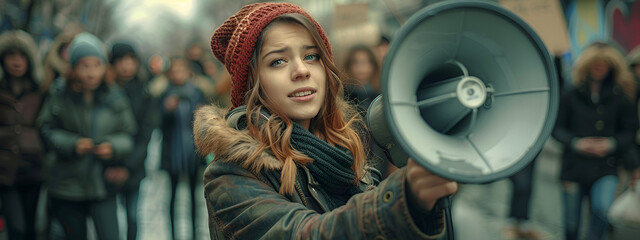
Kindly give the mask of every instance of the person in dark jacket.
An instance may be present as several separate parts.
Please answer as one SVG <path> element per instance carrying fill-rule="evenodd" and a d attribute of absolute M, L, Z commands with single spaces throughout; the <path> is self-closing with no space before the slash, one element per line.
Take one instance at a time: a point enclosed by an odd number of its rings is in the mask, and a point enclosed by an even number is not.
<path fill-rule="evenodd" d="M 136 239 L 137 235 L 137 220 L 138 202 L 140 183 L 145 176 L 145 160 L 147 156 L 147 147 L 153 130 L 157 125 L 158 121 L 156 103 L 147 90 L 147 80 L 141 71 L 140 62 L 133 45 L 123 42 L 118 42 L 112 45 L 110 61 L 115 79 L 115 83 L 122 87 L 130 102 L 138 128 L 137 132 L 133 136 L 134 144 L 132 153 L 123 161 L 121 165 L 109 167 L 106 171 L 107 178 L 111 178 L 120 184 L 119 192 L 126 211 L 127 229 L 127 239 L 132 240 Z"/>
<path fill-rule="evenodd" d="M 566 239 L 578 239 L 583 197 L 589 196 L 591 212 L 588 234 L 588 239 L 601 239 L 606 233 L 607 225 L 607 211 L 614 198 L 618 180 L 617 173 L 619 165 L 631 170 L 637 166 L 635 150 L 632 146 L 635 133 L 638 127 L 636 111 L 632 102 L 635 98 L 635 84 L 621 54 L 615 48 L 603 43 L 593 43 L 582 52 L 574 64 L 572 76 L 575 88 L 562 95 L 556 125 L 552 136 L 564 145 L 562 159 L 561 178 L 563 186 L 565 229 Z"/>
<path fill-rule="evenodd" d="M 74 39 L 69 48 L 71 71 L 66 80 L 66 85 L 59 89 L 54 89 L 44 106 L 38 118 L 38 123 L 46 143 L 56 154 L 55 162 L 47 172 L 49 177 L 46 182 L 49 191 L 51 215 L 57 219 L 62 225 L 67 239 L 87 239 L 86 218 L 92 217 L 98 239 L 118 239 L 119 235 L 115 196 L 108 194 L 109 185 L 116 185 L 120 183 L 109 177 L 105 167 L 120 164 L 133 151 L 133 141 L 132 136 L 136 130 L 136 123 L 128 99 L 119 86 L 105 84 L 104 79 L 105 73 L 108 66 L 105 47 L 98 38 L 88 33 L 79 33 Z"/>
<path fill-rule="evenodd" d="M 198 173 L 201 162 L 195 151 L 192 129 L 193 129 L 193 113 L 197 107 L 204 102 L 204 95 L 192 79 L 193 76 L 186 60 L 182 58 L 176 57 L 171 60 L 167 76 L 169 80 L 169 84 L 159 99 L 162 105 L 161 112 L 162 117 L 161 128 L 163 136 L 162 149 L 162 162 L 161 167 L 168 172 L 171 178 L 171 189 L 170 214 L 171 229 L 175 239 L 175 203 L 177 191 L 177 187 L 181 176 L 187 176 L 191 192 L 191 196 L 193 236 L 195 239 L 196 229 L 195 227 L 196 215 L 195 207 L 197 194 L 195 192 L 200 177 Z"/>
<path fill-rule="evenodd" d="M 193 132 L 199 154 L 215 153 L 215 157 L 205 171 L 205 194 L 208 210 L 211 239 L 434 239 L 443 235 L 443 210 L 435 207 L 436 200 L 457 191 L 457 183 L 434 175 L 410 160 L 408 166 L 397 171 L 376 187 L 374 171 L 366 166 L 364 147 L 358 135 L 362 121 L 354 106 L 344 101 L 339 71 L 334 63 L 329 41 L 319 24 L 306 12 L 297 6 L 289 3 L 258 3 L 245 6 L 227 20 L 212 35 L 212 47 L 213 54 L 225 65 L 232 77 L 232 117 L 225 120 L 225 110 L 212 106 L 201 107 L 196 113 Z"/>
<path fill-rule="evenodd" d="M 28 33 L 18 30 L 4 32 L 0 37 L 0 159 L 0 201 L 4 210 L 3 215 L 7 217 L 7 225 L 10 239 L 35 239 L 35 229 L 36 209 L 43 177 L 42 172 L 44 149 L 36 124 L 36 119 L 42 105 L 43 95 L 37 90 L 42 79 L 42 67 L 35 42 Z"/>
<path fill-rule="evenodd" d="M 640 86 L 640 44 L 633 49 L 629 52 L 626 58 L 627 62 L 628 63 L 635 80 L 636 86 Z M 632 187 L 640 178 L 640 169 L 636 169 L 635 171 L 632 171 L 629 177 L 629 183 Z M 640 130 L 636 132 L 635 143 L 636 149 L 640 150 Z M 636 93 L 636 100 L 635 102 L 637 109 L 640 108 L 640 87 L 638 87 Z"/>

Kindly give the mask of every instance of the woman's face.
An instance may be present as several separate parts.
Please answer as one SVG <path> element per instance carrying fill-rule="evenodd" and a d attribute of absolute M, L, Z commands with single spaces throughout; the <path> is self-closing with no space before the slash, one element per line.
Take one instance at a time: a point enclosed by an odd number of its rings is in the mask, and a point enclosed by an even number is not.
<path fill-rule="evenodd" d="M 353 78 L 359 82 L 363 84 L 368 83 L 371 79 L 374 73 L 374 67 L 370 60 L 369 55 L 364 51 L 357 51 L 352 55 L 350 68 L 349 70 Z"/>
<path fill-rule="evenodd" d="M 601 81 L 605 78 L 608 73 L 610 69 L 610 67 L 608 63 L 604 60 L 597 60 L 595 61 L 589 65 L 589 69 L 588 69 L 591 79 L 595 81 Z"/>
<path fill-rule="evenodd" d="M 5 69 L 10 76 L 15 77 L 22 77 L 26 74 L 28 67 L 28 61 L 25 55 L 18 51 L 12 51 L 5 55 L 3 59 L 2 58 L 3 63 L 2 63 Z"/>
<path fill-rule="evenodd" d="M 325 100 L 327 76 L 321 59 L 319 47 L 305 28 L 295 23 L 275 23 L 264 33 L 258 64 L 258 71 L 259 79 L 264 95 L 272 101 L 275 107 L 289 118 L 307 128 L 309 127 L 310 120 L 317 115 Z"/>
<path fill-rule="evenodd" d="M 104 63 L 98 57 L 92 56 L 87 56 L 89 57 L 84 57 L 79 60 L 74 67 L 74 71 L 77 77 L 80 82 L 83 91 L 92 91 L 96 89 L 102 82 L 104 76 L 106 72 L 106 67 Z"/>

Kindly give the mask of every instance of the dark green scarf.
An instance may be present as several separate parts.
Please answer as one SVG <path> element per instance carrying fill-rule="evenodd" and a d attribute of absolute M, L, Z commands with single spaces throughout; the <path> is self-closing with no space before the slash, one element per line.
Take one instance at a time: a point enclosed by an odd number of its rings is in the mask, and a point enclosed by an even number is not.
<path fill-rule="evenodd" d="M 353 164 L 353 158 L 350 152 L 345 148 L 333 146 L 317 137 L 300 125 L 294 122 L 291 138 L 291 143 L 294 148 L 314 160 L 313 162 L 305 165 L 309 170 L 314 179 L 319 183 L 321 190 L 324 190 L 325 194 L 329 199 L 330 208 L 333 209 L 345 203 L 353 195 L 361 191 L 355 184 L 354 180 L 356 176 L 354 172 L 351 168 Z"/>

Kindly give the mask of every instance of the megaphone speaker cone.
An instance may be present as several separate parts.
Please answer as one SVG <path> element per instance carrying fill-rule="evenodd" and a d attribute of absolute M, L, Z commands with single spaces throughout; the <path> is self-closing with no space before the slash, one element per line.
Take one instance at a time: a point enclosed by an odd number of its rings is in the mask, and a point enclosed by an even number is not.
<path fill-rule="evenodd" d="M 406 158 L 411 157 L 424 167 L 443 177 L 461 182 L 474 183 L 490 182 L 513 174 L 528 164 L 538 153 L 549 136 L 555 121 L 558 102 L 557 81 L 552 61 L 543 43 L 531 28 L 513 13 L 493 3 L 484 2 L 454 1 L 431 5 L 412 16 L 398 32 L 385 59 L 382 75 L 382 96 L 372 103 L 368 112 L 367 120 L 375 141 L 387 152 L 394 164 L 401 166 L 406 164 Z"/>

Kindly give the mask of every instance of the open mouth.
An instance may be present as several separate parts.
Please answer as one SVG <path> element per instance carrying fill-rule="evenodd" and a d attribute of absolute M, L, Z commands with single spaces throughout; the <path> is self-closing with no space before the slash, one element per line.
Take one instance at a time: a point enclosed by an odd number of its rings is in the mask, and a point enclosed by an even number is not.
<path fill-rule="evenodd" d="M 302 97 L 310 95 L 314 93 L 314 91 L 308 90 L 306 91 L 296 92 L 292 94 L 289 95 L 289 97 Z"/>

